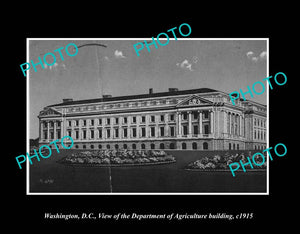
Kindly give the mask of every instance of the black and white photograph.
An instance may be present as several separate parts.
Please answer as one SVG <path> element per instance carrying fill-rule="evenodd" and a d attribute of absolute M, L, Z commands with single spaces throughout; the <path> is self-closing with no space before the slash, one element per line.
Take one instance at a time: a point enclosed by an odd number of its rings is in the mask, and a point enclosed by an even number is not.
<path fill-rule="evenodd" d="M 268 39 L 263 38 L 259 39 L 192 39 L 160 40 L 164 46 L 159 46 L 159 41 L 150 38 L 132 39 L 86 39 L 82 40 L 72 39 L 32 39 L 27 40 L 31 65 L 28 78 L 29 118 L 28 128 L 30 153 L 43 152 L 39 162 L 36 157 L 31 159 L 27 183 L 28 193 L 45 193 L 49 194 L 70 193 L 177 193 L 181 194 L 198 193 L 230 193 L 263 194 L 268 192 L 267 164 L 266 153 L 262 154 L 268 143 L 268 122 L 267 87 L 252 84 L 258 81 L 258 77 L 268 77 Z M 229 92 L 240 91 L 240 98 L 231 98 Z M 262 153 L 254 157 L 256 162 L 248 162 L 257 151 Z M 38 63 L 38 56 L 44 61 L 44 68 Z M 235 170 L 240 161 L 246 165 Z M 61 139 L 66 136 L 72 137 L 72 142 L 67 137 L 62 144 Z M 231 169 L 229 165 L 235 162 L 235 166 Z"/>

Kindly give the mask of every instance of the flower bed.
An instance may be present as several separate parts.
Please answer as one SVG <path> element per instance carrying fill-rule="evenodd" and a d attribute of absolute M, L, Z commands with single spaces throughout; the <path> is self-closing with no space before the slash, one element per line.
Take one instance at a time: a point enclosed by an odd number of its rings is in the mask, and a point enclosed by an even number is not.
<path fill-rule="evenodd" d="M 229 164 L 233 163 L 234 161 L 239 163 L 240 159 L 244 164 L 248 163 L 247 159 L 247 158 L 243 153 L 239 154 L 234 154 L 230 155 L 228 151 L 223 155 L 216 155 L 210 158 L 206 157 L 200 159 L 188 164 L 185 169 L 194 169 L 211 171 L 214 170 L 229 170 Z M 265 169 L 267 165 L 265 161 L 264 165 L 258 166 L 252 163 L 254 169 Z M 262 161 L 261 157 L 256 156 L 258 157 L 254 159 L 256 161 L 259 165 Z M 245 164 L 245 169 L 249 168 L 250 170 L 251 166 L 248 164 L 246 166 Z M 238 169 L 242 171 L 242 168 Z M 251 154 L 250 151 L 249 154 Z"/>
<path fill-rule="evenodd" d="M 176 162 L 175 157 L 169 155 L 163 151 L 159 150 L 151 151 L 139 151 L 121 150 L 123 151 L 117 150 L 96 150 L 92 151 L 84 151 L 73 153 L 59 160 L 60 163 L 68 164 L 97 165 L 139 165 L 152 164 L 169 163 Z"/>

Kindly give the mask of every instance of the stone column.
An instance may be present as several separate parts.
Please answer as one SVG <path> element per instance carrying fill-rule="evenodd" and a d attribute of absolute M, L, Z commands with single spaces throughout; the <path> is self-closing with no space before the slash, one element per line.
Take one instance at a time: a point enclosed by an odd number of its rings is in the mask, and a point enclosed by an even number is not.
<path fill-rule="evenodd" d="M 43 132 L 44 122 L 42 121 L 40 121 L 40 135 L 39 139 L 40 141 L 43 140 L 44 136 L 43 137 Z"/>
<path fill-rule="evenodd" d="M 199 133 L 201 136 L 203 127 L 202 124 L 202 111 L 198 111 L 199 117 Z"/>
<path fill-rule="evenodd" d="M 50 123 L 51 122 L 47 121 L 47 139 L 49 142 L 50 138 Z"/>
<path fill-rule="evenodd" d="M 57 128 L 56 124 L 57 125 L 56 121 L 54 121 L 53 134 L 54 132 L 53 136 L 55 141 L 57 139 L 56 126 Z"/>
<path fill-rule="evenodd" d="M 210 133 L 214 133 L 214 113 L 212 109 L 210 112 Z"/>
<path fill-rule="evenodd" d="M 242 115 L 238 116 L 240 117 L 240 136 L 242 136 L 242 126 L 243 126 L 242 122 L 243 120 Z"/>
<path fill-rule="evenodd" d="M 192 112 L 190 111 L 186 112 L 188 113 L 188 137 L 192 137 L 192 114 L 191 116 Z"/>
<path fill-rule="evenodd" d="M 229 131 L 228 132 L 230 136 L 231 134 L 231 112 L 229 112 Z"/>
<path fill-rule="evenodd" d="M 177 125 L 178 133 L 178 137 L 181 137 L 182 133 L 181 132 L 181 112 L 178 112 L 177 115 L 178 120 Z"/>

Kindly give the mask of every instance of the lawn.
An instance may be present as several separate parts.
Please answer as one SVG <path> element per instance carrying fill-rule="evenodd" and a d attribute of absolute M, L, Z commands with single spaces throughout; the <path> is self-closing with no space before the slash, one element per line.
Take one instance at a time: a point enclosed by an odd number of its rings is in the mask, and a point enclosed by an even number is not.
<path fill-rule="evenodd" d="M 76 150 L 62 150 L 59 154 L 55 153 L 48 159 L 42 158 L 40 162 L 36 161 L 30 167 L 30 192 L 45 192 L 49 193 L 54 192 L 75 193 L 80 192 L 85 193 L 110 193 L 112 189 L 112 193 L 163 193 L 167 192 L 171 193 L 180 192 L 186 193 L 227 192 L 266 192 L 266 171 L 257 171 L 237 172 L 234 178 L 230 171 L 218 171 L 212 172 L 192 170 L 185 170 L 185 165 L 202 157 L 215 155 L 218 152 L 206 151 L 169 151 L 176 159 L 176 163 L 157 165 L 138 166 L 116 167 L 79 166 L 67 165 L 56 162 Z"/>

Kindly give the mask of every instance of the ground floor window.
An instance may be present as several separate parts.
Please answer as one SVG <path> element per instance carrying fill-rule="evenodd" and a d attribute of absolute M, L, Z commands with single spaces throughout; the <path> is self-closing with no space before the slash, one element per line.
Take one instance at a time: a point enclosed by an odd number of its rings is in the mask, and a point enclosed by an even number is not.
<path fill-rule="evenodd" d="M 207 150 L 208 148 L 208 144 L 209 143 L 205 142 L 203 144 L 203 150 Z"/>
<path fill-rule="evenodd" d="M 186 147 L 186 143 L 182 143 L 182 149 L 186 149 L 187 145 Z"/>
<path fill-rule="evenodd" d="M 192 143 L 192 148 L 193 150 L 197 149 L 197 143 L 195 142 Z"/>
<path fill-rule="evenodd" d="M 160 145 L 160 149 L 164 149 L 164 144 L 162 142 Z"/>

